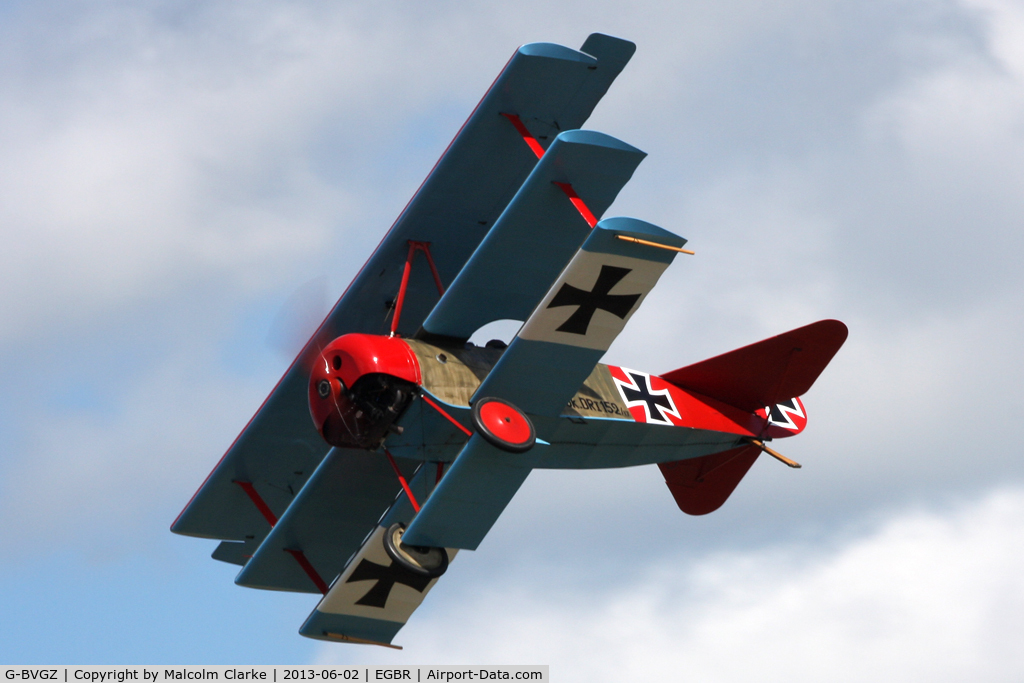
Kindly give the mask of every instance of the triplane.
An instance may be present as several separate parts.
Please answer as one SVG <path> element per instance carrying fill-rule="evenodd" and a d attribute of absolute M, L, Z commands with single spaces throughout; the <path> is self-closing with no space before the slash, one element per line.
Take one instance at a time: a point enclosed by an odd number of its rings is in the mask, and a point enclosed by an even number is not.
<path fill-rule="evenodd" d="M 680 509 L 692 515 L 706 514 L 721 506 L 762 452 L 797 466 L 766 443 L 802 432 L 807 416 L 801 398 L 847 338 L 847 327 L 835 320 L 821 321 L 696 364 L 657 375 L 598 362 L 673 259 L 684 251 L 685 239 L 636 218 L 601 218 L 646 154 L 608 135 L 579 129 L 636 49 L 629 41 L 593 33 L 578 51 L 552 44 L 526 44 L 514 54 L 386 236 L 309 342 L 172 526 L 174 533 L 222 540 L 212 557 L 242 566 L 235 583 L 255 588 L 320 593 L 322 598 L 299 632 L 324 640 L 388 645 L 461 549 L 476 549 L 534 467 L 578 469 L 658 464 Z M 498 320 L 524 321 L 509 345 L 496 340 L 479 347 L 467 341 L 482 327 Z"/>

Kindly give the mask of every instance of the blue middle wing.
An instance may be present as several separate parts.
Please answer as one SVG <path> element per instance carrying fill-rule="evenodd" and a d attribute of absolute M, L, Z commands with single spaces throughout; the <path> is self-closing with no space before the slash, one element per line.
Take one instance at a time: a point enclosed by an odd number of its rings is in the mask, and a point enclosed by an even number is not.
<path fill-rule="evenodd" d="M 551 282 L 570 260 L 590 233 L 591 227 L 558 184 L 568 185 L 594 216 L 601 217 L 646 155 L 639 150 L 610 136 L 592 131 L 574 130 L 559 135 L 424 323 L 421 337 L 428 339 L 447 337 L 463 341 L 485 324 L 500 319 L 525 320 L 547 291 Z"/>
<path fill-rule="evenodd" d="M 366 451 L 336 448 L 331 450 L 283 516 L 236 578 L 236 583 L 247 587 L 304 592 L 319 592 L 317 585 L 288 552 L 302 552 L 312 569 L 324 583 L 329 583 L 341 572 L 350 556 L 357 551 L 380 517 L 400 493 L 401 487 L 387 460 L 379 454 Z M 406 479 L 411 479 L 419 463 L 399 458 L 397 462 Z"/>

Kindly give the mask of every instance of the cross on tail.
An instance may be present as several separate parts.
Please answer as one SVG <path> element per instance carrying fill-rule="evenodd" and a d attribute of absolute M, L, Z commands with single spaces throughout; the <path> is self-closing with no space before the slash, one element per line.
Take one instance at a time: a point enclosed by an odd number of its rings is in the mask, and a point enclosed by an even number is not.
<path fill-rule="evenodd" d="M 666 389 L 654 390 L 651 386 L 651 380 L 650 375 L 646 373 L 622 369 L 631 383 L 627 383 L 613 376 L 613 380 L 619 389 L 628 408 L 638 407 L 643 408 L 647 422 L 657 422 L 665 424 L 671 424 L 670 415 L 678 419 L 680 415 L 672 399 L 670 391 Z"/>

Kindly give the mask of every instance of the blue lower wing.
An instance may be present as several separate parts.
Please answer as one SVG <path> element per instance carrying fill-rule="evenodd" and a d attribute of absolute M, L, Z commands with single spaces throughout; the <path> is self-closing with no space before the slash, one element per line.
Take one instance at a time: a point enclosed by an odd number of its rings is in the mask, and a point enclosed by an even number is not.
<path fill-rule="evenodd" d="M 530 473 L 529 456 L 516 455 L 497 449 L 477 434 L 471 438 L 406 531 L 403 542 L 413 545 L 476 549 Z"/>

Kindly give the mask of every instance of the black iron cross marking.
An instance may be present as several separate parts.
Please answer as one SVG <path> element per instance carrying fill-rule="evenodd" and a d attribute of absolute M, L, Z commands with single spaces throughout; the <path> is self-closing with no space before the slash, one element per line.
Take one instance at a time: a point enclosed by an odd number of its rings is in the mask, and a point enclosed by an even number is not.
<path fill-rule="evenodd" d="M 546 308 L 575 305 L 578 309 L 556 330 L 585 336 L 594 313 L 599 309 L 605 310 L 624 320 L 642 294 L 622 295 L 610 295 L 610 290 L 629 273 L 632 269 L 603 265 L 592 292 L 584 291 L 565 282 Z"/>
<path fill-rule="evenodd" d="M 382 608 L 386 606 L 387 600 L 396 582 L 406 585 L 422 593 L 432 579 L 428 577 L 417 576 L 395 564 L 384 566 L 368 560 L 362 559 L 345 583 L 372 580 L 376 580 L 375 585 L 360 599 L 355 604 Z"/>
<path fill-rule="evenodd" d="M 804 418 L 804 413 L 797 404 L 796 399 L 789 399 L 781 402 L 773 406 L 766 407 L 769 423 L 789 429 L 796 430 L 797 426 L 791 416 L 794 414 Z"/>
<path fill-rule="evenodd" d="M 649 376 L 641 373 L 627 372 L 628 377 L 639 388 L 635 389 L 624 383 L 618 382 L 628 407 L 632 407 L 637 404 L 645 404 L 647 412 L 651 421 L 664 422 L 668 424 L 669 420 L 665 417 L 665 412 L 678 413 L 667 391 L 652 392 L 649 383 Z M 658 407 L 666 409 L 663 412 Z"/>

